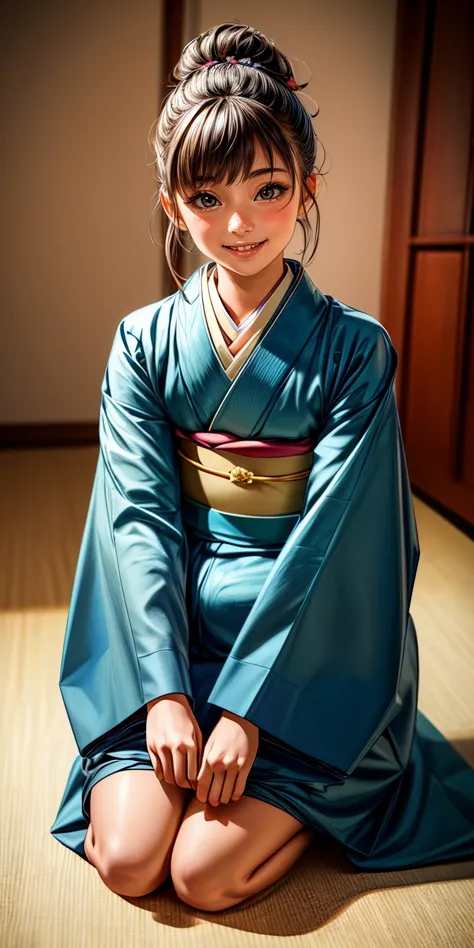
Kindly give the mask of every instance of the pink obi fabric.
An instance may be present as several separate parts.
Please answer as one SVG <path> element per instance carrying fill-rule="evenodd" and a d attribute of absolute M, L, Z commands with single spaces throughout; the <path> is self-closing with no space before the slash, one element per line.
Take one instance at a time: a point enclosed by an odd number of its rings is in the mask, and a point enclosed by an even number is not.
<path fill-rule="evenodd" d="M 211 450 L 224 450 L 228 452 L 251 457 L 284 457 L 305 454 L 313 450 L 314 446 L 312 439 L 308 438 L 297 440 L 284 439 L 262 440 L 237 440 L 233 435 L 220 432 L 184 432 L 176 426 L 175 432 L 178 437 L 198 444 Z"/>

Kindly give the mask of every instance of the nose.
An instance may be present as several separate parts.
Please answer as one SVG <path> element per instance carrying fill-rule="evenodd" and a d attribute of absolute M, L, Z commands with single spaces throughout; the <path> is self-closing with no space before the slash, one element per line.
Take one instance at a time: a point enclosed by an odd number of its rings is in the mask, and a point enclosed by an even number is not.
<path fill-rule="evenodd" d="M 240 212 L 235 211 L 232 215 L 229 221 L 228 227 L 229 233 L 234 234 L 237 236 L 242 236 L 253 231 L 254 227 L 253 223 Z"/>

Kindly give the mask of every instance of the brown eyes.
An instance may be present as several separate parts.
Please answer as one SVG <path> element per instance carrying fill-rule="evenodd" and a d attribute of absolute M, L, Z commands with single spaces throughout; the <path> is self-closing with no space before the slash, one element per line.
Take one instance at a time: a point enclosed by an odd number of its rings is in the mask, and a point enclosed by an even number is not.
<path fill-rule="evenodd" d="M 202 210 L 211 209 L 218 205 L 214 204 L 205 204 L 203 205 L 196 203 L 200 200 L 204 201 L 209 199 L 213 201 L 219 200 L 213 195 L 208 192 L 202 191 L 192 196 L 186 203 L 189 205 L 193 205 Z M 285 192 L 289 190 L 288 185 L 268 183 L 260 189 L 257 195 L 261 195 L 265 192 L 277 192 L 277 197 L 263 197 L 263 200 L 269 203 L 272 201 L 276 200 Z"/>

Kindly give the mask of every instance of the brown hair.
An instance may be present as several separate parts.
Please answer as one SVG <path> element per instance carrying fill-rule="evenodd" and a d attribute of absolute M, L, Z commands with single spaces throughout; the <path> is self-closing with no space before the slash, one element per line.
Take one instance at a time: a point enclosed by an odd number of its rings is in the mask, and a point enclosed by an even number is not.
<path fill-rule="evenodd" d="M 186 45 L 171 75 L 172 87 L 150 132 L 150 142 L 156 158 L 157 206 L 160 192 L 165 192 L 171 204 L 174 220 L 169 220 L 165 241 L 165 256 L 172 275 L 181 293 L 184 289 L 176 267 L 177 246 L 181 241 L 177 223 L 178 207 L 175 195 L 189 196 L 198 189 L 202 181 L 220 183 L 225 179 L 228 184 L 247 177 L 254 163 L 255 143 L 260 142 L 273 173 L 273 149 L 279 155 L 291 176 L 293 196 L 297 179 L 316 209 L 317 223 L 313 249 L 309 261 L 313 258 L 319 241 L 320 213 L 316 200 L 305 181 L 315 167 L 318 140 L 309 114 L 287 81 L 293 78 L 291 62 L 265 35 L 249 26 L 225 23 L 202 33 Z M 297 218 L 303 229 L 305 254 L 312 229 L 304 205 L 304 218 Z M 249 58 L 262 64 L 259 69 L 240 62 L 235 64 L 225 61 L 228 56 L 237 59 Z M 204 69 L 198 68 L 213 60 L 224 60 L 217 65 Z"/>

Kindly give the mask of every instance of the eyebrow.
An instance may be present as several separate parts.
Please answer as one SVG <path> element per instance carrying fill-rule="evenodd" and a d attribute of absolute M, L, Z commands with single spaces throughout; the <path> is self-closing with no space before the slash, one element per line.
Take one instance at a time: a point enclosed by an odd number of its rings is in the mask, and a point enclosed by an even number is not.
<path fill-rule="evenodd" d="M 249 172 L 248 178 L 254 178 L 258 176 L 270 174 L 272 173 L 272 168 L 267 168 L 257 169 Z M 285 173 L 289 173 L 287 169 L 277 167 L 273 169 L 273 173 L 279 173 L 277 172 Z M 197 182 L 205 182 L 207 179 L 203 176 L 197 178 Z"/>
<path fill-rule="evenodd" d="M 249 178 L 252 178 L 261 175 L 272 173 L 272 169 L 268 167 L 266 168 L 254 170 L 249 173 Z M 273 168 L 273 172 L 277 172 L 288 173 L 287 169 L 281 168 Z"/>

